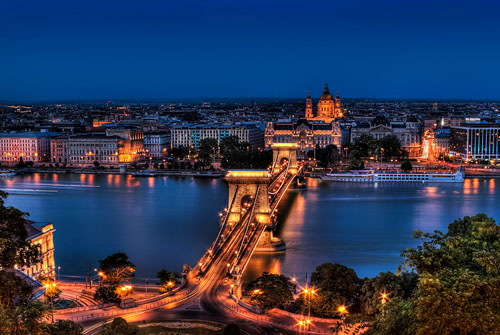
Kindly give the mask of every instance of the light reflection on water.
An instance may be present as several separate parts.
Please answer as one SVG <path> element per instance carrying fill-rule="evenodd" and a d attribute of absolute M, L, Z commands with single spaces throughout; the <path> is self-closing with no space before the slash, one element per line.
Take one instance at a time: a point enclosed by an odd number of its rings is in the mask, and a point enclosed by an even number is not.
<path fill-rule="evenodd" d="M 139 177 L 115 175 L 71 174 L 47 174 L 44 173 L 0 179 L 0 188 L 12 193 L 7 203 L 28 212 L 35 221 L 54 221 L 56 230 L 55 236 L 56 262 L 66 274 L 84 275 L 90 258 L 94 266 L 98 260 L 113 252 L 124 250 L 138 267 L 137 276 L 153 278 L 156 272 L 165 267 L 170 270 L 181 270 L 183 264 L 195 264 L 214 239 L 218 230 L 218 214 L 228 203 L 227 185 L 223 180 L 161 177 Z M 457 218 L 482 212 L 500 221 L 500 199 L 497 186 L 500 180 L 488 179 L 466 179 L 463 184 L 419 184 L 389 183 L 365 184 L 329 183 L 314 179 L 307 179 L 308 191 L 291 191 L 284 196 L 280 208 L 278 233 L 286 242 L 288 251 L 274 254 L 256 254 L 248 265 L 246 280 L 254 278 L 264 271 L 293 275 L 303 279 L 318 265 L 325 262 L 337 262 L 354 268 L 360 276 L 372 276 L 381 271 L 394 271 L 401 262 L 399 255 L 404 248 L 417 245 L 412 238 L 413 230 L 418 229 L 431 232 L 437 230 L 446 231 L 447 224 Z"/>

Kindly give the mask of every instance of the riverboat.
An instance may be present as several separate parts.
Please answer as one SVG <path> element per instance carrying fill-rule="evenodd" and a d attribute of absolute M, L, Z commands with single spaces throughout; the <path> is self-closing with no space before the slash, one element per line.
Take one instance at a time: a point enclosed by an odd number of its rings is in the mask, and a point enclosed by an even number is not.
<path fill-rule="evenodd" d="M 15 176 L 16 174 L 16 172 L 12 170 L 0 170 L 0 178 L 2 177 L 6 177 Z"/>
<path fill-rule="evenodd" d="M 359 171 L 340 173 L 327 173 L 320 178 L 325 181 L 352 182 L 419 182 L 424 183 L 428 182 L 437 183 L 459 183 L 464 181 L 464 171 L 461 169 L 454 173 L 443 172 L 445 173 L 434 173 L 416 172 L 412 173 L 398 172 Z"/>

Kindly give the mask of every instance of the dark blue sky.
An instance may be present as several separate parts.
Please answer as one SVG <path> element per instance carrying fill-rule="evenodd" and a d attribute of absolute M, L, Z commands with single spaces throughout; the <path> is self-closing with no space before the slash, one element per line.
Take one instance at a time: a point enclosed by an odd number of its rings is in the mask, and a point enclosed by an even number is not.
<path fill-rule="evenodd" d="M 332 91 L 340 90 L 343 97 L 458 99 L 500 99 L 500 5 L 496 1 L 358 0 L 303 1 L 287 0 L 226 0 L 131 1 L 83 0 L 0 0 L 0 99 L 11 100 L 224 97 L 305 97 L 309 90 L 314 97 L 320 96 L 324 82 L 328 82 Z"/>

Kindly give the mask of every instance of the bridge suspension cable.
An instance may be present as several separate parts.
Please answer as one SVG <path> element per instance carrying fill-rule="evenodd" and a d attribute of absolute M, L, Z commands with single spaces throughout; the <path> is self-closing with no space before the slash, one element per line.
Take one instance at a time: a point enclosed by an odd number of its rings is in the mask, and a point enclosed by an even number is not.
<path fill-rule="evenodd" d="M 255 206 L 257 201 L 259 189 L 260 189 L 260 185 L 258 185 L 256 191 L 250 214 L 248 216 L 247 223 L 245 229 L 245 231 L 236 254 L 235 260 L 231 269 L 231 273 L 233 272 L 234 268 L 237 264 L 241 254 L 245 240 L 249 241 L 248 236 L 247 238 L 248 233 L 248 229 L 251 224 L 252 219 L 254 218 Z"/>

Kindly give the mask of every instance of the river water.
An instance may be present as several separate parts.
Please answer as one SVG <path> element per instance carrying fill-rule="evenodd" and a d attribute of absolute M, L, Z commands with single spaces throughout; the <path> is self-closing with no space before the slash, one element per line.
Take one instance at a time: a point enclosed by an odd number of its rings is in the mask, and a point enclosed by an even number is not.
<path fill-rule="evenodd" d="M 162 177 L 139 177 L 98 174 L 67 174 L 37 173 L 0 179 L 0 189 L 9 192 L 7 204 L 28 212 L 32 220 L 53 222 L 56 229 L 54 237 L 56 265 L 61 266 L 61 276 L 84 276 L 86 271 L 97 266 L 97 260 L 117 251 L 125 251 L 137 266 L 136 278 L 153 278 L 161 268 L 180 271 L 183 264 L 194 265 L 216 236 L 218 231 L 219 213 L 227 204 L 227 183 L 221 179 Z M 287 243 L 287 250 L 283 253 L 254 255 L 249 265 L 246 276 L 248 280 L 265 271 L 294 275 L 301 280 L 317 266 L 325 262 L 336 262 L 354 268 L 360 277 L 377 275 L 380 271 L 394 271 L 401 262 L 400 253 L 404 248 L 416 246 L 418 242 L 411 237 L 415 229 L 431 232 L 437 230 L 446 231 L 447 225 L 457 218 L 482 212 L 500 221 L 500 179 L 468 179 L 462 184 L 422 184 L 390 183 L 367 184 L 322 182 L 317 179 L 307 179 L 307 191 L 288 191 L 280 206 L 278 235 Z"/>

